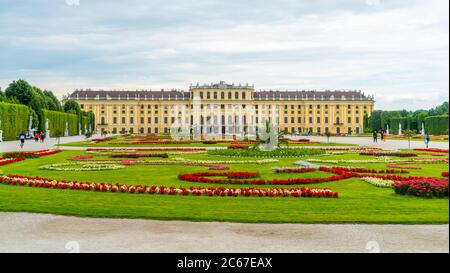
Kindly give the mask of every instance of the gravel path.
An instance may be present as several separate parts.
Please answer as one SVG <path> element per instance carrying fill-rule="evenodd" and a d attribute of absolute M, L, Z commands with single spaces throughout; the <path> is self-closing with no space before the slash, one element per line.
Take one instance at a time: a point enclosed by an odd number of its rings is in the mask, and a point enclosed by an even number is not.
<path fill-rule="evenodd" d="M 449 225 L 349 225 L 289 224 L 252 224 L 205 222 L 167 221 L 123 219 L 80 218 L 45 214 L 15 213 L 0 213 L 0 252 L 167 252 L 445 252 L 449 253 Z"/>

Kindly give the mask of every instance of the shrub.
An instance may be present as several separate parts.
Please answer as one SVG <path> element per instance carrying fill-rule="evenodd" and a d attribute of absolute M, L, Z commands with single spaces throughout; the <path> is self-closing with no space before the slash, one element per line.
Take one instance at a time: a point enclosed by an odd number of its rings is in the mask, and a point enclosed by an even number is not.
<path fill-rule="evenodd" d="M 442 115 L 438 116 L 432 116 L 425 118 L 425 128 L 427 133 L 430 134 L 435 135 L 439 135 L 448 134 L 449 126 L 449 116 L 447 115 Z"/>
<path fill-rule="evenodd" d="M 419 179 L 415 179 L 403 181 L 395 182 L 393 186 L 396 193 L 404 195 L 411 195 L 428 198 L 435 197 L 448 197 L 448 186 L 449 182 L 447 178 L 423 178 Z"/>

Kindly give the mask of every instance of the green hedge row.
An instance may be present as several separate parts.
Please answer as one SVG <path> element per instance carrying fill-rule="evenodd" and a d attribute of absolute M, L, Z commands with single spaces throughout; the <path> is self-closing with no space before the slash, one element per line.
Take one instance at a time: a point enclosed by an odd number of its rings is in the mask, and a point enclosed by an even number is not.
<path fill-rule="evenodd" d="M 402 131 L 406 130 L 407 129 L 411 129 L 411 119 L 408 117 L 394 117 L 396 118 L 391 118 L 390 121 L 391 128 L 390 129 L 390 133 L 394 134 L 398 134 L 399 124 L 401 124 Z"/>
<path fill-rule="evenodd" d="M 449 116 L 447 115 L 441 115 L 437 116 L 433 116 L 425 118 L 425 127 L 426 131 L 428 134 L 437 135 L 441 135 L 448 134 L 449 130 Z"/>
<path fill-rule="evenodd" d="M 0 128 L 3 132 L 3 140 L 14 140 L 18 139 L 18 138 L 21 133 L 25 133 L 28 129 L 30 112 L 28 107 L 23 105 L 17 104 L 12 104 L 0 102 L 0 117 L 1 123 Z"/>
<path fill-rule="evenodd" d="M 61 112 L 51 111 L 47 110 L 43 110 L 42 115 L 42 125 L 45 130 L 45 123 L 48 118 L 50 136 L 53 136 L 58 129 L 64 134 L 67 122 L 68 126 L 69 136 L 78 135 L 78 126 L 79 120 L 77 115 Z"/>

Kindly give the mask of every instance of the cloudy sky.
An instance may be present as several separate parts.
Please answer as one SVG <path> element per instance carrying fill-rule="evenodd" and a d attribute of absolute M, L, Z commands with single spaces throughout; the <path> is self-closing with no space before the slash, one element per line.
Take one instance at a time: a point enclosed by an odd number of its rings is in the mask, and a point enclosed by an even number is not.
<path fill-rule="evenodd" d="M 37 87 L 53 90 L 59 97 L 77 88 L 108 89 L 149 89 L 172 88 L 187 89 L 190 83 L 208 83 L 222 81 L 254 84 L 256 89 L 331 89 L 357 89 L 375 95 L 377 109 L 406 109 L 429 108 L 448 100 L 449 80 L 449 2 L 445 0 L 313 0 L 132 0 L 0 0 L 0 87 L 4 90 L 13 79 L 24 78 Z"/>

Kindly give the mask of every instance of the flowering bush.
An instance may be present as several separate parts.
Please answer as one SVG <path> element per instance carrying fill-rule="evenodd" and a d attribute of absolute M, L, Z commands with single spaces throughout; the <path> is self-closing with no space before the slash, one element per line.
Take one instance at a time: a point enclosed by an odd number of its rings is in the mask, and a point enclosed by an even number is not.
<path fill-rule="evenodd" d="M 114 139 L 110 137 L 106 137 L 104 138 L 97 138 L 91 139 L 91 142 L 98 143 L 106 141 L 110 141 Z"/>
<path fill-rule="evenodd" d="M 24 158 L 0 158 L 0 166 L 16 162 L 18 162 L 26 159 Z"/>
<path fill-rule="evenodd" d="M 191 187 L 187 188 L 183 187 L 152 186 L 115 184 L 107 183 L 83 182 L 74 181 L 56 180 L 38 177 L 29 177 L 17 175 L 10 175 L 6 176 L 0 176 L 0 183 L 10 185 L 15 185 L 46 188 L 91 191 L 119 193 L 144 194 L 142 193 L 153 194 L 180 195 L 181 196 L 210 196 L 233 197 L 243 196 L 246 197 L 305 197 L 338 198 L 338 193 L 326 188 L 252 188 L 235 188 L 213 187 Z"/>
<path fill-rule="evenodd" d="M 394 182 L 393 180 L 387 180 L 378 178 L 370 177 L 364 177 L 361 179 L 369 183 L 378 187 L 390 188 L 393 186 Z"/>
<path fill-rule="evenodd" d="M 414 153 L 410 153 L 392 152 L 361 152 L 360 155 L 375 156 L 387 156 L 404 157 L 415 157 L 418 155 Z"/>
<path fill-rule="evenodd" d="M 412 195 L 416 196 L 429 198 L 434 197 L 448 197 L 448 188 L 449 182 L 447 178 L 423 178 L 419 179 L 415 179 L 403 181 L 398 181 L 393 184 L 394 189 L 397 194 L 408 195 Z"/>
<path fill-rule="evenodd" d="M 440 174 L 444 177 L 449 177 L 449 172 L 443 172 Z"/>

